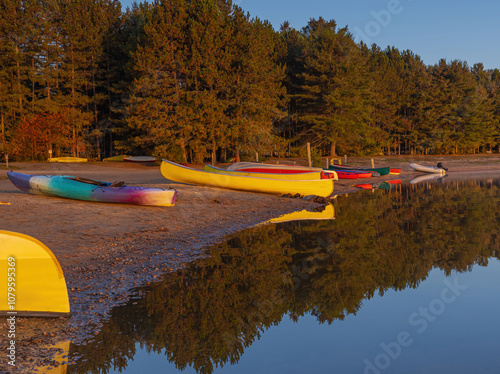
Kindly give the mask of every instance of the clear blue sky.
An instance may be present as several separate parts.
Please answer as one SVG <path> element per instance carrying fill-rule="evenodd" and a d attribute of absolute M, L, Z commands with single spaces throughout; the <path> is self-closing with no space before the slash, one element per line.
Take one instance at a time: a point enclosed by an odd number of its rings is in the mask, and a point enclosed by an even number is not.
<path fill-rule="evenodd" d="M 390 45 L 402 50 L 409 49 L 421 57 L 426 64 L 433 65 L 443 58 L 449 61 L 456 59 L 466 61 L 471 66 L 477 62 L 482 62 L 487 69 L 500 68 L 500 1 L 495 0 L 332 0 L 232 0 L 254 17 L 270 21 L 277 31 L 286 19 L 294 29 L 301 29 L 312 18 L 334 19 L 339 27 L 347 26 L 356 37 L 357 42 L 361 40 L 370 45 L 374 43 L 384 48 Z M 121 0 L 124 7 L 132 3 L 132 0 Z"/>

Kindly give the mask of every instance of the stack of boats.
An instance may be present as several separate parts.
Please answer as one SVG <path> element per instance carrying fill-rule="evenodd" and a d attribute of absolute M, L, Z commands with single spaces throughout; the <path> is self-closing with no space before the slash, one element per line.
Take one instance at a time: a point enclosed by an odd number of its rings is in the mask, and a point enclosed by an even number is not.
<path fill-rule="evenodd" d="M 367 178 L 391 174 L 399 174 L 402 169 L 392 169 L 388 167 L 374 168 L 366 168 L 335 165 L 329 165 L 328 169 L 292 165 L 268 164 L 244 162 L 233 163 L 227 169 L 223 169 L 208 165 L 202 171 L 168 161 L 163 160 L 161 167 L 161 173 L 167 179 L 178 182 L 234 189 L 238 190 L 280 194 L 329 196 L 333 191 L 333 181 L 340 179 L 350 179 Z"/>
<path fill-rule="evenodd" d="M 163 160 L 160 170 L 162 174 L 166 179 L 176 182 L 253 192 L 257 192 L 283 195 L 286 194 L 306 196 L 312 195 L 327 197 L 332 194 L 334 187 L 334 181 L 341 179 L 350 179 L 367 178 L 395 173 L 399 173 L 401 169 L 392 169 L 388 167 L 370 168 L 330 165 L 328 169 L 291 165 L 267 164 L 243 162 L 233 163 L 226 169 L 205 165 L 204 171 L 169 161 Z M 28 175 L 9 171 L 8 175 L 12 182 L 20 189 L 29 193 L 99 202 L 124 203 L 140 205 L 171 206 L 175 204 L 177 191 L 173 189 L 127 186 L 121 181 L 112 183 L 72 176 L 62 175 Z"/>

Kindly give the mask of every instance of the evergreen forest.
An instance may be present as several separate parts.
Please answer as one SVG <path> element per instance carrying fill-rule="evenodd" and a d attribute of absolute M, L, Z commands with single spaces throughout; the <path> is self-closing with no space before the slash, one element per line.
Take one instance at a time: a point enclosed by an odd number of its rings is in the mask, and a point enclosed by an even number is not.
<path fill-rule="evenodd" d="M 135 4 L 124 10 L 118 0 L 0 0 L 0 158 L 8 154 L 11 160 L 44 160 L 51 156 L 78 156 L 98 160 L 117 154 L 150 155 L 181 162 L 222 162 L 256 155 L 304 156 L 306 143 L 310 143 L 314 156 L 402 154 L 464 154 L 498 152 L 500 140 L 500 70 L 488 70 L 480 63 L 470 66 L 464 61 L 443 59 L 434 65 L 426 65 L 415 51 L 357 43 L 347 27 L 339 27 L 334 20 L 312 19 L 300 30 L 293 29 L 285 19 L 278 31 L 268 22 L 251 16 L 229 0 L 157 0 Z"/>

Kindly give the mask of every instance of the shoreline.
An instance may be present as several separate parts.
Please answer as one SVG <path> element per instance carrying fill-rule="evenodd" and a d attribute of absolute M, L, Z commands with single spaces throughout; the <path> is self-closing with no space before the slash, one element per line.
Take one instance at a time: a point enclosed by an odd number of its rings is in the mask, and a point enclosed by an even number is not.
<path fill-rule="evenodd" d="M 195 259 L 204 257 L 206 247 L 225 240 L 228 235 L 284 214 L 303 209 L 312 209 L 321 205 L 308 200 L 180 184 L 167 181 L 160 173 L 158 166 L 147 166 L 128 163 L 100 163 L 80 164 L 28 163 L 10 163 L 18 172 L 37 174 L 69 174 L 110 181 L 125 180 L 128 185 L 171 187 L 180 191 L 175 207 L 147 207 L 87 202 L 58 198 L 30 195 L 16 189 L 6 177 L 7 168 L 0 168 L 0 201 L 7 201 L 12 205 L 1 205 L 1 221 L 0 229 L 19 232 L 35 237 L 50 248 L 61 264 L 67 284 L 72 316 L 68 318 L 43 319 L 39 318 L 19 318 L 18 361 L 24 363 L 17 368 L 32 371 L 38 365 L 50 363 L 55 352 L 42 346 L 68 340 L 81 344 L 88 342 L 99 329 L 113 307 L 126 303 L 133 295 L 132 289 L 158 279 L 162 273 L 176 271 Z M 500 154 L 467 156 L 374 156 L 375 166 L 381 165 L 402 168 L 401 175 L 391 175 L 363 180 L 342 180 L 335 183 L 334 195 L 357 192 L 361 189 L 352 186 L 358 183 L 376 183 L 388 180 L 401 179 L 403 183 L 422 173 L 415 172 L 408 166 L 411 161 L 435 165 L 439 160 L 449 168 L 449 178 L 466 178 L 469 172 L 500 175 Z M 370 166 L 370 158 L 348 158 L 350 165 Z M 6 339 L 4 330 L 0 340 Z M 6 365 L 2 358 L 0 365 Z"/>

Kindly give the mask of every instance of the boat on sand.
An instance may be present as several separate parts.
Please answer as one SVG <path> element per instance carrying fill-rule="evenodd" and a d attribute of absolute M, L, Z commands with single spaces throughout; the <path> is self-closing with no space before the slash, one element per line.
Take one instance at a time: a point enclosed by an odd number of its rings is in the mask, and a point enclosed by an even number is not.
<path fill-rule="evenodd" d="M 409 166 L 416 171 L 424 172 L 428 173 L 432 173 L 445 174 L 447 170 L 447 169 L 443 167 L 441 163 L 438 163 L 438 166 L 429 166 L 413 163 L 412 162 Z"/>
<path fill-rule="evenodd" d="M 350 171 L 371 172 L 380 174 L 378 175 L 373 175 L 376 176 L 381 176 L 388 175 L 391 171 L 390 167 L 369 168 L 363 167 L 348 166 L 336 165 L 329 165 L 329 169 L 339 171 L 339 170 L 346 171 Z"/>
<path fill-rule="evenodd" d="M 41 195 L 67 198 L 88 201 L 114 203 L 123 203 L 139 205 L 166 206 L 173 206 L 175 203 L 177 191 L 173 189 L 154 188 L 150 187 L 126 186 L 122 181 L 111 183 L 73 176 L 59 175 L 33 175 L 25 174 L 9 171 L 7 174 L 12 183 L 18 188 L 24 192 Z"/>
<path fill-rule="evenodd" d="M 159 169 L 166 179 L 177 182 L 191 184 L 214 187 L 224 188 L 252 192 L 258 192 L 274 194 L 311 195 L 326 197 L 332 194 L 334 186 L 333 180 L 329 179 L 299 180 L 287 180 L 263 178 L 259 178 L 247 176 L 239 176 L 209 172 L 192 168 L 171 162 L 164 159 Z"/>
<path fill-rule="evenodd" d="M 50 162 L 69 163 L 78 163 L 87 162 L 88 160 L 87 158 L 73 157 L 58 157 L 54 158 L 49 158 L 48 161 Z"/>
<path fill-rule="evenodd" d="M 19 316 L 30 316 L 37 317 L 48 316 L 55 317 L 66 316 L 70 315 L 70 309 L 67 288 L 62 269 L 58 261 L 49 248 L 35 238 L 20 233 L 0 230 L 0 272 L 5 275 L 5 281 L 0 283 L 0 314 L 7 315 L 14 313 Z M 9 273 L 9 279 L 6 278 Z"/>

